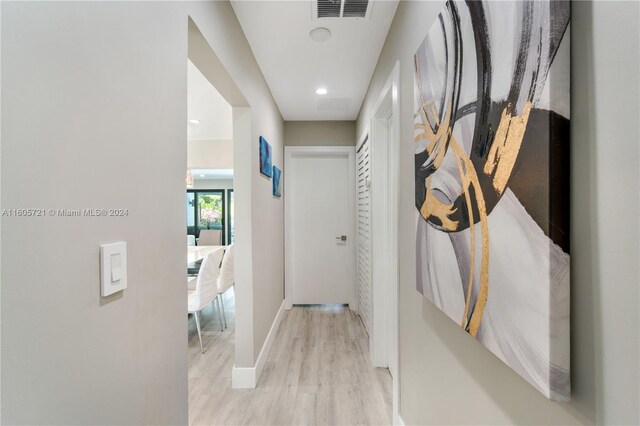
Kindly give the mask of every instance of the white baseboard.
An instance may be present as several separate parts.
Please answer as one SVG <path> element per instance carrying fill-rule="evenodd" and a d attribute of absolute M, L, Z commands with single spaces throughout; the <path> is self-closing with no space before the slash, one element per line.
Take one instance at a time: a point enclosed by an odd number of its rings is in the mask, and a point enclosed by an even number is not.
<path fill-rule="evenodd" d="M 269 330 L 269 331 L 259 355 L 256 361 L 256 385 L 260 376 L 261 376 L 262 370 L 267 359 L 277 332 L 284 313 L 285 307 L 284 299 Z"/>
<path fill-rule="evenodd" d="M 256 371 L 254 367 L 243 368 L 235 367 L 235 364 L 232 370 L 232 389 L 248 389 L 255 388 L 257 382 L 256 377 Z"/>
<path fill-rule="evenodd" d="M 268 356 L 284 312 L 285 308 L 285 301 L 283 301 L 273 322 L 257 359 L 254 367 L 233 367 L 232 374 L 232 389 L 248 389 L 255 388 L 261 375 L 265 363 Z"/>

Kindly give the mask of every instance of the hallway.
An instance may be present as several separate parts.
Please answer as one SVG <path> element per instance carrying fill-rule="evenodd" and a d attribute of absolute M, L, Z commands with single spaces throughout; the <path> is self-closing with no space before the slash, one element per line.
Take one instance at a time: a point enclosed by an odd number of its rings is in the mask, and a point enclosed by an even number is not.
<path fill-rule="evenodd" d="M 0 123 L 0 425 L 636 425 L 640 425 L 640 13 L 640 0 L 422 0 L 0 1 Z M 212 300 L 223 291 L 228 323 L 224 331 Z"/>
<path fill-rule="evenodd" d="M 344 306 L 315 306 L 295 307 L 285 313 L 258 385 L 254 390 L 231 390 L 231 374 L 234 353 L 233 334 L 234 321 L 232 311 L 233 296 L 226 295 L 224 303 L 228 308 L 229 329 L 220 334 L 216 312 L 212 307 L 205 309 L 201 317 L 206 354 L 200 355 L 194 321 L 190 320 L 189 337 L 189 420 L 191 425 L 208 424 L 279 424 L 391 424 L 391 377 L 386 369 L 373 368 L 369 360 L 367 337 L 359 318 Z"/>

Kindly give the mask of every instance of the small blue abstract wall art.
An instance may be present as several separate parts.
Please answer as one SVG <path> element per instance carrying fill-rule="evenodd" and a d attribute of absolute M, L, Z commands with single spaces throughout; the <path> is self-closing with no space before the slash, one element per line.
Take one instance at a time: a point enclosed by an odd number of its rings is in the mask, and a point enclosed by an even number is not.
<path fill-rule="evenodd" d="M 281 171 L 278 167 L 274 166 L 273 167 L 273 177 L 272 184 L 273 192 L 273 196 L 277 197 L 281 197 L 281 187 L 280 183 L 281 179 Z"/>
<path fill-rule="evenodd" d="M 259 138 L 260 160 L 260 172 L 264 175 L 268 177 L 272 177 L 272 161 L 271 146 L 264 137 L 260 136 Z"/>

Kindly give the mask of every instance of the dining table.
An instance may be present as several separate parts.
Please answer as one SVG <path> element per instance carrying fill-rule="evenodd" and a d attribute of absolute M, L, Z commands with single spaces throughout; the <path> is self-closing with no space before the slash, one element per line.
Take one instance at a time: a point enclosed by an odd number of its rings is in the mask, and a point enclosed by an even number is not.
<path fill-rule="evenodd" d="M 212 246 L 188 246 L 187 257 L 187 275 L 194 276 L 198 274 L 201 264 L 204 258 L 211 253 L 220 250 L 226 249 L 226 246 L 218 245 L 214 245 Z"/>
<path fill-rule="evenodd" d="M 205 258 L 209 254 L 219 250 L 224 250 L 227 246 L 217 245 L 210 246 L 188 246 L 188 258 L 187 262 L 190 264 L 197 262 Z"/>

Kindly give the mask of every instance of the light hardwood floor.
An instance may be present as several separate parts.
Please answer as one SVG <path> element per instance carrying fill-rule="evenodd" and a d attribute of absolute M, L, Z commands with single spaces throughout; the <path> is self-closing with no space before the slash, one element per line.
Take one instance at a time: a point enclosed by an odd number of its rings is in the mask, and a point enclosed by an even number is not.
<path fill-rule="evenodd" d="M 359 318 L 344 306 L 321 306 L 295 307 L 290 311 L 286 311 L 257 387 L 251 390 L 231 390 L 231 370 L 234 363 L 234 338 L 233 295 L 230 291 L 225 300 L 229 328 L 221 333 L 215 310 L 211 307 L 204 310 L 201 317 L 205 355 L 200 354 L 194 319 L 189 318 L 189 421 L 194 425 L 317 425 L 391 424 L 391 377 L 386 369 L 373 368 L 369 360 L 367 337 Z"/>

